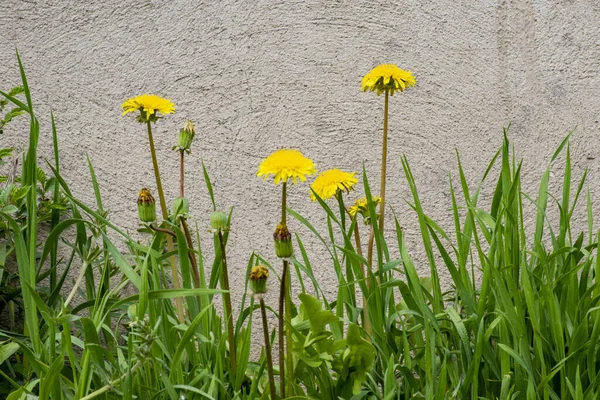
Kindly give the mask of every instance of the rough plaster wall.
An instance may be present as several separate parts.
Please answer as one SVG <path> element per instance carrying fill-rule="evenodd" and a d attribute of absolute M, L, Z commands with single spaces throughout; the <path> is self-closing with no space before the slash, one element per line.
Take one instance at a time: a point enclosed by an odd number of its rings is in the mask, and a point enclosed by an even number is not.
<path fill-rule="evenodd" d="M 130 116 L 120 117 L 120 104 L 127 98 L 149 91 L 174 100 L 178 111 L 156 124 L 155 137 L 168 199 L 178 194 L 178 155 L 170 149 L 185 118 L 196 120 L 199 134 L 187 166 L 187 193 L 207 247 L 212 240 L 206 231 L 210 202 L 202 179 L 202 160 L 211 174 L 220 208 L 235 206 L 229 254 L 235 298 L 241 297 L 244 267 L 253 250 L 273 259 L 271 235 L 277 221 L 280 190 L 254 176 L 261 159 L 282 146 L 299 148 L 323 170 L 335 167 L 359 172 L 363 160 L 375 189 L 378 185 L 383 98 L 360 91 L 360 78 L 378 63 L 391 62 L 414 72 L 418 86 L 390 99 L 390 123 L 388 201 L 400 216 L 419 269 L 427 275 L 414 216 L 404 201 L 410 198 L 399 159 L 403 153 L 409 157 L 426 211 L 443 226 L 452 229 L 448 177 L 457 173 L 454 149 L 459 151 L 470 182 L 475 185 L 501 142 L 503 126 L 511 122 L 510 136 L 519 156 L 524 158 L 523 178 L 525 191 L 536 194 L 535 186 L 556 147 L 570 130 L 577 126 L 572 146 L 575 179 L 589 167 L 589 186 L 596 199 L 599 192 L 600 5 L 596 0 L 522 1 L 269 1 L 149 1 L 135 0 L 90 2 L 57 0 L 39 1 L 0 0 L 0 88 L 5 89 L 19 81 L 14 47 L 20 50 L 42 123 L 41 154 L 51 158 L 49 107 L 54 109 L 58 126 L 63 171 L 75 194 L 89 203 L 94 201 L 84 154 L 89 153 L 96 169 L 111 220 L 134 234 L 137 224 L 135 199 L 140 186 L 155 187 L 144 129 Z M 313 268 L 331 294 L 336 280 L 321 245 L 295 221 L 290 228 L 302 234 L 315 261 Z M 324 233 L 324 214 L 308 198 L 308 184 L 290 188 L 289 205 L 305 214 Z M 0 145 L 26 145 L 25 120 L 12 125 L 0 139 Z M 439 271 L 447 283 L 448 271 Z"/>

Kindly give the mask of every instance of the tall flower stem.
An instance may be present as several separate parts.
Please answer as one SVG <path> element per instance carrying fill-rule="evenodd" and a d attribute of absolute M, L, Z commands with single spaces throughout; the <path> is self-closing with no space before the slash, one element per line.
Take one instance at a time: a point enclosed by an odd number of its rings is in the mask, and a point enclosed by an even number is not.
<path fill-rule="evenodd" d="M 222 289 L 226 292 L 223 295 L 227 331 L 228 335 L 230 356 L 230 364 L 232 372 L 235 376 L 237 366 L 236 361 L 236 348 L 233 325 L 232 307 L 231 303 L 230 290 L 226 257 L 225 246 L 222 230 L 218 230 L 218 236 L 221 252 L 222 267 L 221 280 Z"/>
<path fill-rule="evenodd" d="M 288 283 L 289 279 L 289 268 L 288 261 L 283 259 L 283 269 L 281 279 L 279 303 L 279 308 L 278 321 L 279 325 L 278 338 L 279 354 L 280 376 L 280 391 L 282 398 L 286 398 L 286 361 L 290 362 L 290 358 L 291 334 L 289 327 L 285 327 L 286 323 L 290 323 L 290 319 L 288 313 L 291 314 L 289 307 Z M 282 225 L 286 226 L 287 204 L 287 182 L 283 182 L 282 187 L 282 197 L 281 220 Z M 284 343 L 287 342 L 287 349 Z M 287 361 L 286 358 L 286 348 L 287 350 Z"/>
<path fill-rule="evenodd" d="M 287 205 L 287 182 L 283 182 L 282 187 L 282 199 L 281 220 L 281 224 L 286 225 Z"/>
<path fill-rule="evenodd" d="M 147 128 L 151 154 L 159 199 L 162 213 L 164 220 L 168 220 L 168 213 L 165 199 L 161 180 L 152 133 L 151 122 L 147 120 Z M 181 289 L 175 256 L 173 254 L 169 259 L 171 267 L 173 285 L 174 289 Z M 184 321 L 184 309 L 182 299 L 178 296 L 175 300 L 178 318 L 182 324 Z M 166 238 L 168 251 L 173 253 L 174 249 L 173 241 L 171 237 L 167 234 Z"/>
<path fill-rule="evenodd" d="M 386 177 L 387 163 L 387 149 L 388 127 L 388 113 L 389 95 L 389 91 L 387 88 L 385 91 L 384 115 L 383 130 L 382 157 L 381 175 L 380 192 L 381 201 L 380 208 L 380 212 L 379 229 L 382 236 L 384 229 L 384 222 L 385 200 Z"/>
<path fill-rule="evenodd" d="M 180 197 L 184 197 L 184 181 L 185 177 L 184 170 L 184 150 L 180 150 Z"/>
<path fill-rule="evenodd" d="M 285 290 L 287 278 L 287 262 L 283 261 L 283 270 L 281 278 L 279 302 L 278 325 L 278 336 L 279 358 L 280 380 L 280 391 L 282 398 L 286 398 L 285 383 L 285 353 L 284 330 L 285 297 Z"/>
<path fill-rule="evenodd" d="M 187 244 L 189 251 L 189 257 L 194 277 L 195 288 L 200 288 L 200 280 L 199 271 L 195 254 L 191 250 L 194 248 L 190 232 L 185 218 L 181 217 L 180 219 L 182 228 L 184 232 L 186 238 Z M 180 150 L 180 197 L 183 198 L 184 196 L 184 191 L 185 187 L 184 183 L 185 179 L 185 169 L 184 171 L 185 159 L 184 150 Z M 200 296 L 198 296 L 198 297 L 200 301 Z"/>
<path fill-rule="evenodd" d="M 277 399 L 274 376 L 273 363 L 272 356 L 270 339 L 269 334 L 269 329 L 267 319 L 266 308 L 263 296 L 260 294 L 260 304 L 262 320 L 264 336 L 265 344 L 265 349 L 267 361 L 267 366 L 269 379 L 270 395 L 270 399 Z"/>
<path fill-rule="evenodd" d="M 368 305 L 366 293 L 362 293 L 363 307 L 363 320 L 365 332 L 370 336 L 372 332 L 372 327 L 370 322 Z M 354 232 L 357 254 L 362 257 L 362 246 L 360 238 L 360 231 L 358 227 L 358 220 L 356 219 L 354 227 Z M 367 290 L 371 289 L 370 288 L 370 280 L 367 276 L 364 263 L 360 262 L 361 267 L 363 275 L 363 279 L 365 279 L 366 283 Z M 351 219 L 353 218 L 346 208 L 346 211 Z"/>

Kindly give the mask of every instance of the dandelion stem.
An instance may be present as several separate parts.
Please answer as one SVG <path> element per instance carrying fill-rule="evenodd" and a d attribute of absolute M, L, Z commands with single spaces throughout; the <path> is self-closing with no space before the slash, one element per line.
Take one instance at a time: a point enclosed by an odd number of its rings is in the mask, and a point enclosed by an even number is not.
<path fill-rule="evenodd" d="M 198 266 L 196 261 L 195 254 L 191 250 L 194 248 L 188 225 L 185 218 L 181 217 L 180 220 L 182 228 L 185 234 L 186 239 L 189 251 L 189 258 L 192 266 L 192 270 L 194 277 L 195 288 L 200 288 L 200 279 Z M 184 185 L 185 169 L 184 171 L 185 157 L 184 150 L 180 150 L 180 197 L 183 198 L 184 196 Z"/>
<path fill-rule="evenodd" d="M 266 308 L 263 296 L 261 294 L 260 299 L 260 304 L 262 320 L 264 336 L 265 344 L 265 349 L 267 361 L 267 366 L 269 379 L 270 395 L 270 399 L 276 399 L 277 397 L 275 385 L 271 347 L 268 324 L 267 319 Z"/>
<path fill-rule="evenodd" d="M 158 232 L 164 233 L 173 237 L 176 237 L 176 234 L 170 230 L 157 227 L 151 224 L 149 226 L 153 231 Z"/>
<path fill-rule="evenodd" d="M 384 116 L 383 132 L 382 155 L 381 177 L 380 192 L 381 201 L 380 208 L 380 212 L 379 229 L 382 236 L 384 229 L 384 221 L 385 199 L 386 178 L 387 156 L 387 149 L 388 127 L 388 111 L 389 95 L 389 91 L 387 88 L 385 91 Z"/>
<path fill-rule="evenodd" d="M 286 398 L 285 381 L 285 358 L 284 325 L 285 303 L 286 286 L 288 269 L 286 260 L 283 263 L 283 270 L 281 278 L 279 302 L 278 325 L 278 333 L 279 359 L 280 379 L 280 391 L 282 398 Z"/>
<path fill-rule="evenodd" d="M 151 154 L 159 199 L 162 213 L 164 220 L 168 220 L 168 213 L 163 190 L 156 154 L 152 133 L 151 122 L 147 120 L 147 128 Z M 179 289 L 180 287 L 179 277 L 175 257 L 173 254 L 169 259 L 171 267 L 173 285 L 174 289 Z M 178 317 L 180 322 L 184 323 L 184 311 L 182 299 L 179 297 L 175 298 Z M 171 236 L 166 236 L 167 246 L 169 252 L 174 252 L 174 247 Z"/>
<path fill-rule="evenodd" d="M 187 241 L 189 258 L 192 266 L 192 270 L 194 277 L 195 288 L 200 288 L 200 276 L 196 258 L 193 251 L 193 244 L 189 228 L 185 219 L 181 217 L 181 224 Z"/>
<path fill-rule="evenodd" d="M 287 296 L 288 268 L 288 263 L 285 259 L 283 262 L 283 269 L 281 278 L 279 304 L 278 327 L 279 328 L 278 335 L 280 379 L 280 391 L 282 398 L 286 398 L 286 388 L 285 359 L 286 349 L 285 344 L 284 333 L 287 339 L 287 330 L 285 327 L 284 318 L 287 318 L 286 308 Z M 286 225 L 287 182 L 283 182 L 282 187 L 282 197 L 281 220 L 281 225 Z M 290 345 L 288 341 L 288 346 Z"/>
<path fill-rule="evenodd" d="M 180 150 L 180 197 L 184 198 L 184 176 L 185 178 L 184 169 L 184 150 Z"/>
<path fill-rule="evenodd" d="M 289 263 L 286 259 L 284 262 L 284 266 L 287 271 L 286 277 L 285 306 L 285 325 L 286 347 L 286 369 L 288 376 L 287 382 L 288 386 L 288 393 L 292 394 L 292 385 L 294 381 L 293 359 L 292 354 L 292 325 L 291 323 L 292 319 L 291 312 L 292 308 L 291 293 L 291 276 L 289 267 Z"/>
<path fill-rule="evenodd" d="M 284 182 L 282 186 L 282 200 L 281 219 L 281 223 L 282 225 L 286 225 L 287 204 L 287 182 Z"/>
<path fill-rule="evenodd" d="M 223 295 L 226 324 L 229 342 L 230 360 L 230 364 L 233 376 L 235 375 L 237 366 L 236 363 L 236 349 L 233 325 L 232 307 L 231 303 L 230 290 L 226 257 L 225 246 L 222 231 L 218 230 L 218 237 L 220 245 L 222 265 L 221 282 L 222 289 L 225 291 Z"/>
<path fill-rule="evenodd" d="M 365 332 L 370 336 L 372 332 L 372 329 L 369 317 L 367 298 L 366 294 L 363 292 L 362 296 L 363 304 L 363 320 Z M 362 246 L 360 238 L 360 231 L 358 227 L 358 220 L 355 216 L 356 221 L 354 223 L 354 232 L 356 247 L 357 254 L 362 257 Z M 367 288 L 369 291 L 370 287 L 370 280 L 366 274 L 365 265 L 360 261 L 360 266 L 362 270 L 363 275 L 363 279 L 365 279 Z M 346 211 L 348 214 L 352 222 L 353 218 L 348 209 L 346 207 Z"/>

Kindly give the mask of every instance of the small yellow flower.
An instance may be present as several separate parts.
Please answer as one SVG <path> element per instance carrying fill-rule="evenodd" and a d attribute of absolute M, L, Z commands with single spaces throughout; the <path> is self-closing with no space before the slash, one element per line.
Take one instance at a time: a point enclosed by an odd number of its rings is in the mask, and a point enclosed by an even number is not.
<path fill-rule="evenodd" d="M 139 122 L 154 121 L 159 117 L 155 114 L 159 112 L 164 115 L 176 112 L 175 111 L 175 106 L 171 101 L 152 94 L 144 94 L 125 101 L 122 105 L 123 111 L 124 109 L 122 116 L 139 110 L 141 114 L 139 119 L 138 117 Z"/>
<path fill-rule="evenodd" d="M 252 266 L 251 271 L 249 277 L 252 280 L 258 280 L 267 279 L 269 274 L 268 269 L 263 265 Z"/>
<path fill-rule="evenodd" d="M 324 200 L 335 196 L 340 191 L 345 191 L 349 192 L 358 183 L 358 179 L 355 178 L 356 172 L 350 173 L 342 171 L 338 169 L 331 169 L 321 173 L 315 180 L 311 186 L 311 187 L 314 192 L 311 191 L 311 199 L 316 202 L 316 197 L 314 193 L 315 192 Z"/>
<path fill-rule="evenodd" d="M 349 208 L 348 212 L 353 218 L 358 212 L 364 216 L 368 216 L 368 206 L 367 199 L 364 197 L 355 201 L 355 204 Z M 382 199 L 378 196 L 372 196 L 372 202 L 375 206 L 381 203 Z"/>
<path fill-rule="evenodd" d="M 283 149 L 274 152 L 260 163 L 257 176 L 263 176 L 265 181 L 270 175 L 274 175 L 274 182 L 277 186 L 281 181 L 286 182 L 290 178 L 292 178 L 294 185 L 298 180 L 305 181 L 307 176 L 317 172 L 313 161 L 303 156 L 300 151 L 291 149 Z"/>
<path fill-rule="evenodd" d="M 408 87 L 412 87 L 416 84 L 416 80 L 410 71 L 406 71 L 401 69 L 394 64 L 381 64 L 373 69 L 363 77 L 361 85 L 364 92 L 368 91 L 375 91 L 379 95 L 387 90 L 393 95 L 395 91 L 403 91 Z"/>

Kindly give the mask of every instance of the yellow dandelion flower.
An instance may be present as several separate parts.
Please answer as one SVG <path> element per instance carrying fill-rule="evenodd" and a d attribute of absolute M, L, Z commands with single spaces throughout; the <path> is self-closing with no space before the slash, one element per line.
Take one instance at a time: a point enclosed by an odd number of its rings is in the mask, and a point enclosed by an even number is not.
<path fill-rule="evenodd" d="M 367 199 L 364 197 L 355 201 L 354 205 L 349 208 L 348 212 L 353 218 L 358 212 L 364 216 L 362 217 L 368 216 L 368 206 Z M 378 196 L 372 196 L 372 202 L 375 206 L 381 203 L 382 199 Z"/>
<path fill-rule="evenodd" d="M 139 120 L 143 122 L 154 120 L 159 117 L 155 114 L 158 112 L 163 115 L 173 113 L 175 112 L 175 105 L 170 100 L 151 94 L 144 94 L 139 96 L 129 99 L 122 104 L 123 112 L 122 116 L 139 110 L 141 114 Z"/>
<path fill-rule="evenodd" d="M 403 70 L 393 64 L 381 64 L 373 69 L 363 77 L 361 85 L 364 92 L 368 91 L 375 91 L 379 95 L 387 90 L 389 91 L 390 95 L 393 95 L 395 91 L 404 91 L 407 87 L 412 87 L 416 84 L 416 80 L 411 72 Z"/>
<path fill-rule="evenodd" d="M 252 266 L 249 276 L 250 280 L 256 280 L 267 279 L 269 274 L 268 269 L 263 265 Z"/>
<path fill-rule="evenodd" d="M 356 172 L 350 173 L 342 171 L 338 169 L 331 169 L 321 173 L 315 180 L 311 186 L 311 187 L 314 192 L 311 191 L 311 199 L 316 202 L 316 197 L 314 193 L 315 192 L 324 200 L 335 196 L 340 191 L 345 191 L 349 192 L 358 183 L 358 179 L 355 178 Z"/>
<path fill-rule="evenodd" d="M 295 185 L 298 180 L 305 181 L 307 176 L 317 172 L 313 161 L 303 156 L 300 151 L 291 149 L 283 149 L 274 152 L 260 163 L 257 176 L 264 177 L 264 180 L 268 179 L 270 175 L 274 175 L 274 182 L 277 186 L 281 181 L 286 182 L 290 177 Z"/>

